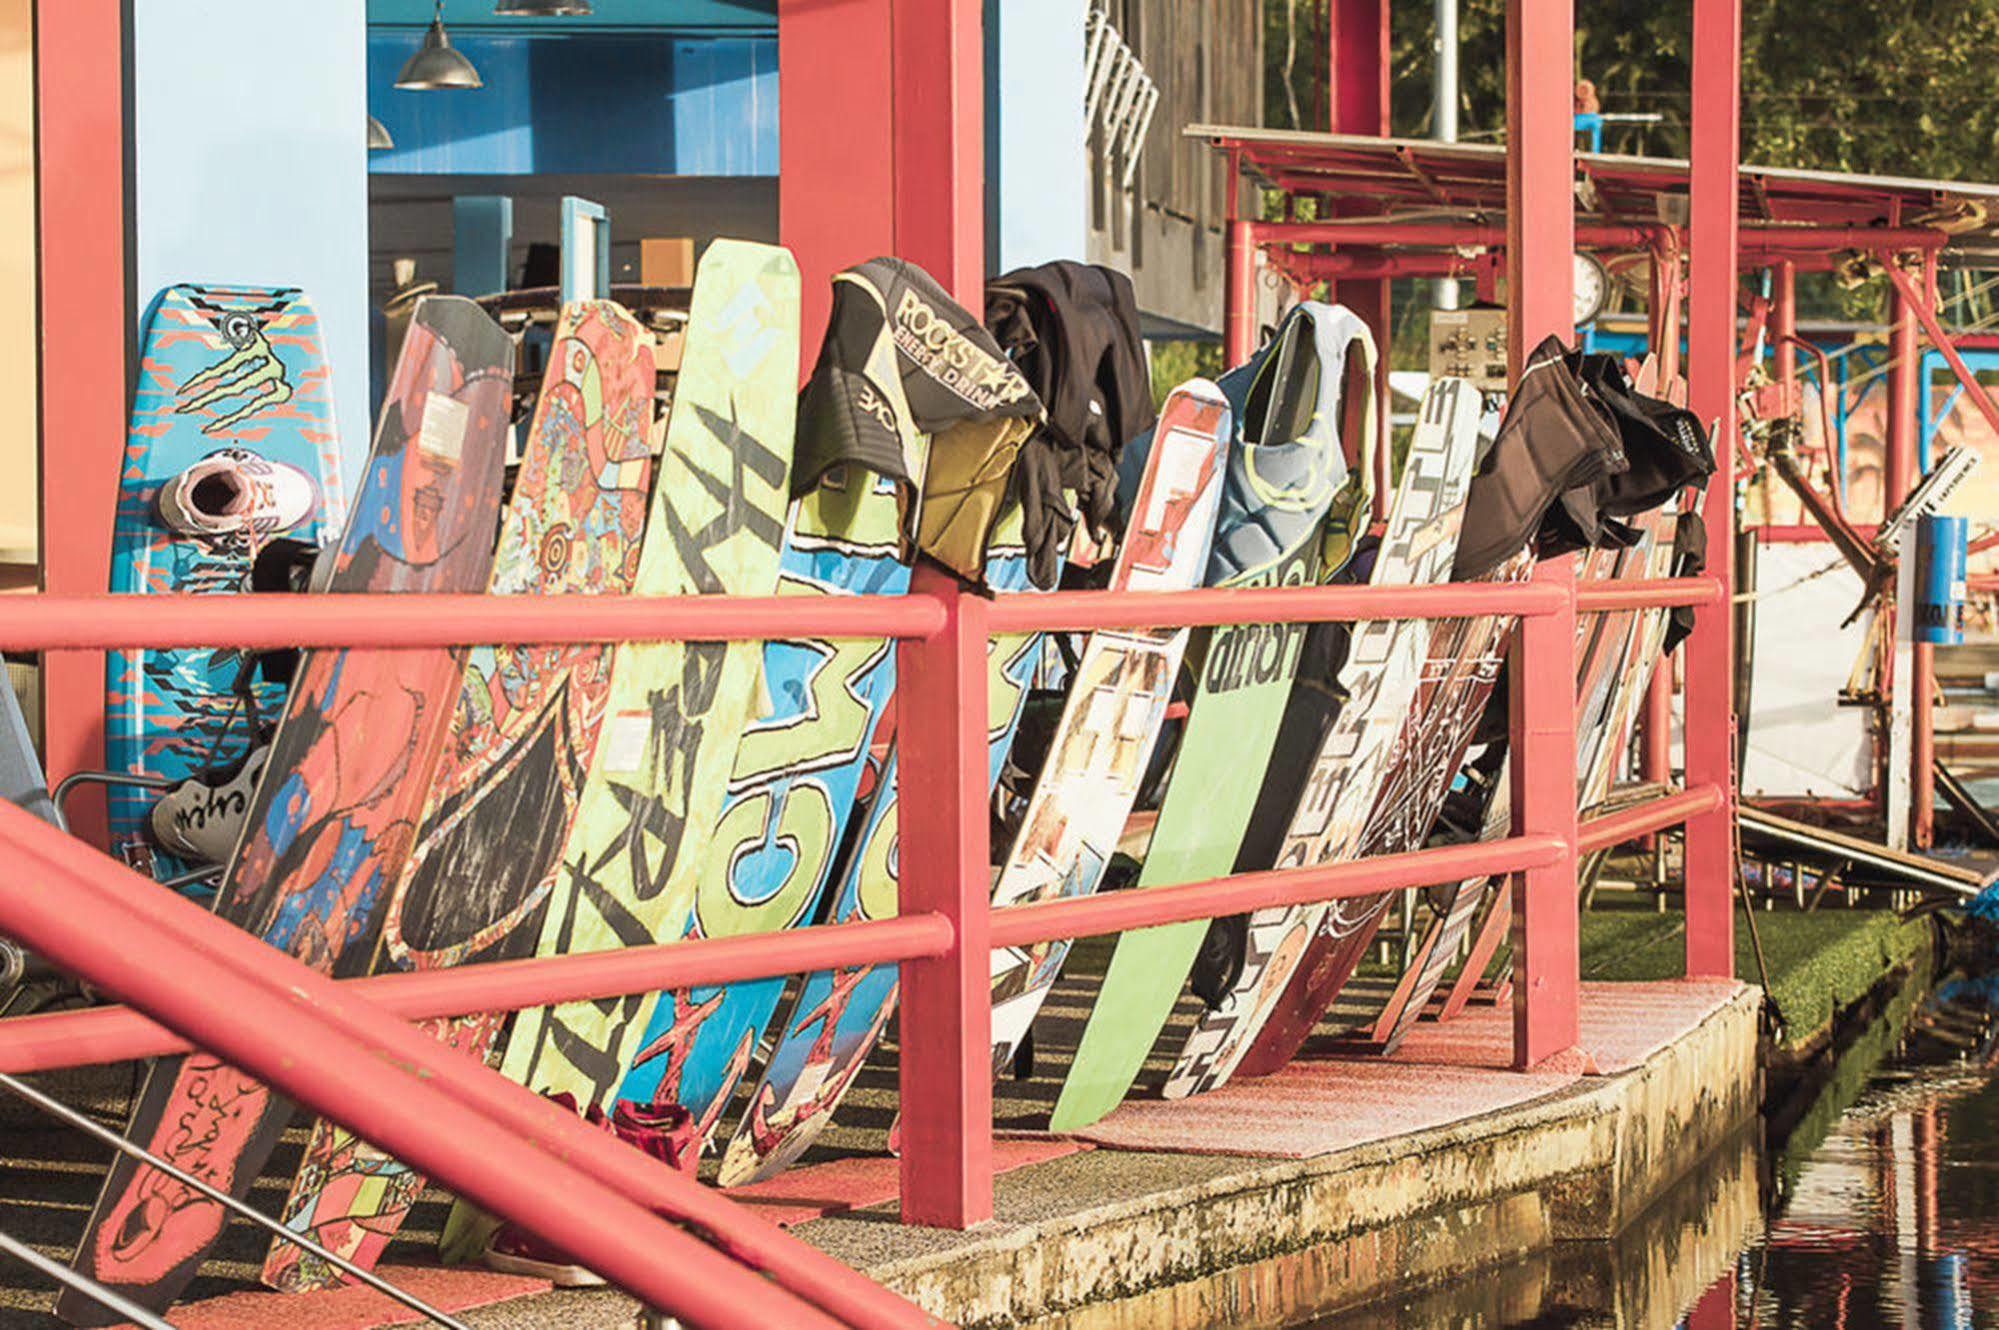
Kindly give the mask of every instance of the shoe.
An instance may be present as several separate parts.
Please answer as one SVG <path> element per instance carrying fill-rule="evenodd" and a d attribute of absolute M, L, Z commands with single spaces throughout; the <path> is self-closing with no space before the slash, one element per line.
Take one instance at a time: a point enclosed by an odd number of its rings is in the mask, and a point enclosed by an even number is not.
<path fill-rule="evenodd" d="M 317 486 L 306 473 L 246 449 L 225 447 L 201 459 L 163 484 L 157 500 L 160 516 L 167 526 L 180 533 L 209 539 L 239 534 L 267 535 L 295 527 L 310 517 L 318 502 Z"/>
<path fill-rule="evenodd" d="M 149 829 L 155 843 L 169 854 L 198 863 L 225 864 L 240 840 L 251 804 L 269 758 L 271 736 L 266 729 L 247 752 L 228 764 L 199 771 L 161 796 L 149 811 Z"/>
<path fill-rule="evenodd" d="M 652 1157 L 692 1176 L 698 1164 L 701 1142 L 691 1111 L 678 1104 L 638 1105 L 620 1101 L 609 1118 L 594 1103 L 583 1116 L 590 1125 L 601 1128 Z M 484 1255 L 484 1264 L 497 1271 L 546 1279 L 559 1288 L 602 1287 L 607 1281 L 563 1253 L 509 1222 L 497 1229 Z M 575 1098 L 566 1091 L 544 1096 L 573 1114 L 578 1110 Z"/>
<path fill-rule="evenodd" d="M 674 1103 L 643 1105 L 621 1100 L 615 1107 L 610 1122 L 611 1131 L 622 1140 L 657 1160 L 691 1177 L 696 1175 L 702 1148 L 701 1136 L 690 1109 Z"/>

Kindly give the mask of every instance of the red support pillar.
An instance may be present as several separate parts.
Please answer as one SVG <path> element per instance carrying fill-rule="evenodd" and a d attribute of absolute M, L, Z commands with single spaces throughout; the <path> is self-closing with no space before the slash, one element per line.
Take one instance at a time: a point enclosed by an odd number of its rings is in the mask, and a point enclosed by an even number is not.
<path fill-rule="evenodd" d="M 1772 330 L 1774 335 L 1777 381 L 1781 388 L 1784 405 L 1788 409 L 1801 407 L 1797 367 L 1798 348 L 1788 340 L 1797 337 L 1796 304 L 1796 263 L 1785 258 L 1772 265 Z"/>
<path fill-rule="evenodd" d="M 1554 864 L 1513 878 L 1514 1062 L 1522 1070 L 1575 1046 L 1579 1034 L 1579 943 L 1577 885 L 1578 813 L 1573 775 L 1576 737 L 1573 680 L 1575 559 L 1567 556 L 1541 562 L 1534 579 L 1560 586 L 1570 594 L 1565 608 L 1555 614 L 1522 619 L 1509 667 L 1513 835 L 1550 834 L 1563 838 L 1568 851 Z"/>
<path fill-rule="evenodd" d="M 1933 650 L 1909 642 L 1903 635 L 1902 607 L 1897 602 L 1891 609 L 1894 636 L 1890 677 L 1889 787 L 1884 792 L 1889 846 L 1900 849 L 1919 842 L 1920 827 L 1915 805 L 1917 735 L 1932 721 L 1926 701 L 1927 689 L 1922 686 L 1923 664 L 1933 664 Z M 1912 292 L 1897 284 L 1891 290 L 1882 512 L 1883 519 L 1905 500 L 1915 483 L 1919 353 Z M 1904 547 L 1913 551 L 1913 540 Z"/>
<path fill-rule="evenodd" d="M 1257 252 L 1251 229 L 1251 220 L 1241 215 L 1241 186 L 1240 153 L 1232 149 L 1227 155 L 1225 190 L 1226 212 L 1226 240 L 1224 305 L 1224 366 L 1231 368 L 1245 363 L 1256 350 L 1256 315 L 1255 282 Z"/>
<path fill-rule="evenodd" d="M 1329 90 L 1331 131 L 1338 133 L 1386 135 L 1389 123 L 1391 35 L 1387 0 L 1332 0 L 1329 16 L 1330 57 Z"/>
<path fill-rule="evenodd" d="M 1920 464 L 1917 433 L 1921 396 L 1929 387 L 1922 379 L 1916 317 L 1916 299 L 1927 300 L 1934 309 L 1933 286 L 1926 281 L 1913 293 L 1896 283 L 1891 293 L 1890 372 L 1888 380 L 1888 435 L 1884 465 L 1884 516 L 1905 500 L 1917 482 Z M 1906 689 L 1910 715 L 1908 843 L 1918 849 L 1928 849 L 1934 841 L 1933 723 L 1934 645 L 1915 641 L 1908 646 L 1906 676 L 1893 679 L 1893 688 Z M 1898 668 L 1905 658 L 1897 651 Z M 1905 547 L 1914 551 L 1913 539 Z"/>
<path fill-rule="evenodd" d="M 780 234 L 803 270 L 807 335 L 824 327 L 832 273 L 877 255 L 894 254 L 922 266 L 969 311 L 982 311 L 984 281 L 982 0 L 778 0 L 781 124 Z M 935 569 L 918 567 L 913 590 L 944 599 L 949 623 L 938 637 L 899 646 L 899 773 L 905 813 L 899 843 L 901 910 L 940 912 L 953 921 L 957 943 L 944 957 L 905 964 L 901 972 L 902 1217 L 907 1222 L 964 1228 L 991 1215 L 991 1105 L 986 786 L 986 602 Z"/>
<path fill-rule="evenodd" d="M 109 585 L 111 538 L 128 400 L 128 334 L 132 312 L 126 277 L 124 25 L 121 0 L 43 0 L 35 6 L 39 254 L 40 514 L 41 588 L 47 592 L 102 593 Z M 105 670 L 101 651 L 63 651 L 44 654 L 42 676 L 44 759 L 51 785 L 73 770 L 102 768 Z M 85 793 L 68 807 L 72 831 L 101 846 L 105 833 L 102 796 Z"/>
<path fill-rule="evenodd" d="M 1329 130 L 1336 133 L 1383 136 L 1390 132 L 1391 36 L 1388 0 L 1330 0 Z M 1386 278 L 1344 280 L 1333 284 L 1333 299 L 1350 309 L 1367 324 L 1381 352 L 1377 366 L 1377 419 L 1389 420 L 1388 357 L 1391 328 L 1391 286 Z M 1388 448 L 1379 452 L 1375 491 L 1379 514 L 1388 494 Z M 1339 211 L 1346 213 L 1379 211 L 1372 201 L 1361 200 Z"/>
<path fill-rule="evenodd" d="M 985 278 L 984 225 L 984 105 L 983 6 L 980 0 L 893 0 L 893 109 L 895 253 L 922 266 L 969 311 L 982 315 Z"/>
<path fill-rule="evenodd" d="M 1526 353 L 1550 333 L 1569 341 L 1573 331 L 1574 173 L 1573 82 L 1574 23 L 1572 6 L 1564 0 L 1510 0 L 1507 19 L 1507 295 L 1509 306 L 1509 377 L 1517 378 Z"/>
<path fill-rule="evenodd" d="M 946 628 L 932 639 L 902 642 L 898 660 L 898 782 L 903 813 L 899 834 L 899 900 L 902 913 L 936 911 L 954 922 L 956 941 L 944 957 L 902 965 L 900 1013 L 901 1193 L 903 1222 L 963 1228 L 992 1217 L 989 839 L 987 816 L 987 602 L 938 569 L 918 565 L 913 590 L 941 597 L 947 609 Z"/>
<path fill-rule="evenodd" d="M 1724 796 L 1716 810 L 1689 820 L 1685 835 L 1686 966 L 1689 976 L 1730 976 L 1733 972 L 1734 803 L 1733 610 L 1727 599 L 1733 589 L 1735 414 L 1734 389 L 1738 228 L 1740 0 L 1693 0 L 1690 280 L 1688 332 L 1690 408 L 1704 421 L 1717 421 L 1716 470 L 1706 490 L 1707 574 L 1723 582 L 1724 602 L 1700 610 L 1698 627 L 1686 645 L 1685 758 L 1687 785 L 1714 784 Z"/>
<path fill-rule="evenodd" d="M 896 254 L 922 265 L 965 306 L 977 313 L 983 305 L 983 69 L 982 8 L 978 0 L 777 0 L 780 124 L 779 236 L 799 261 L 803 280 L 804 369 L 809 369 L 830 305 L 829 278 L 840 269 L 882 254 Z"/>
<path fill-rule="evenodd" d="M 780 170 L 779 235 L 801 267 L 803 349 L 801 376 L 811 369 L 830 309 L 832 275 L 845 267 L 894 251 L 896 235 L 892 17 L 890 0 L 778 0 Z"/>

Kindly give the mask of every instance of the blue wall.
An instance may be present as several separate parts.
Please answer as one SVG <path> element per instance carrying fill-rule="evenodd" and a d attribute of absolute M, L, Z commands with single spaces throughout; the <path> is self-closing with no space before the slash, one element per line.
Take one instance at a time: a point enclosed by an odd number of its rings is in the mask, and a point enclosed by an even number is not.
<path fill-rule="evenodd" d="M 1088 221 L 1087 133 L 1083 122 L 1084 0 L 986 0 L 988 252 L 994 274 L 1055 259 L 1085 257 Z"/>
<path fill-rule="evenodd" d="M 574 28 L 554 38 L 465 30 L 454 33 L 453 44 L 473 62 L 486 86 L 475 90 L 398 91 L 392 85 L 419 40 L 417 32 L 397 28 L 372 30 L 368 39 L 368 104 L 396 140 L 396 148 L 374 154 L 369 168 L 378 173 L 445 174 L 615 173 L 725 176 L 774 175 L 778 172 L 778 99 L 775 37 L 682 38 L 663 33 L 597 34 Z"/>
<path fill-rule="evenodd" d="M 337 424 L 350 478 L 356 475 L 369 447 L 368 231 L 364 77 L 365 27 L 362 6 L 355 3 L 274 4 L 269 0 L 145 0 L 133 7 L 133 91 L 137 313 L 141 314 L 160 288 L 181 281 L 296 285 L 308 291 L 322 319 L 333 378 Z"/>

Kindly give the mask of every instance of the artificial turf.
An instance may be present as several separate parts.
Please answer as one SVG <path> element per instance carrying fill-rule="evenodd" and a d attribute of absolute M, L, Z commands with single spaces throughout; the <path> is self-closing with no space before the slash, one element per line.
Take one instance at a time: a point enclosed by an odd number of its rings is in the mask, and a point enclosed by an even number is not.
<path fill-rule="evenodd" d="M 1827 907 L 1808 913 L 1795 910 L 1758 910 L 1756 921 L 1769 974 L 1768 993 L 1781 1017 L 1785 1045 L 1803 1045 L 1823 1031 L 1836 1013 L 1866 995 L 1887 974 L 1907 964 L 1930 945 L 1932 924 L 1926 919 L 1903 921 L 1894 912 Z M 1684 968 L 1684 921 L 1678 910 L 1656 913 L 1647 894 L 1602 891 L 1581 921 L 1581 977 L 1598 980 L 1655 980 L 1678 976 Z M 1740 910 L 1735 913 L 1736 975 L 1748 982 L 1763 983 Z"/>

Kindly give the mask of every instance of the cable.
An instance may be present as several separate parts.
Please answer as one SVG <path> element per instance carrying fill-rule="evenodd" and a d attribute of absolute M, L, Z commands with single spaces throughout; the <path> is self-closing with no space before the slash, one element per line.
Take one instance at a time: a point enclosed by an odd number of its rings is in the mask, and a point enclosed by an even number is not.
<path fill-rule="evenodd" d="M 103 1285 L 72 1270 L 0 1230 L 0 1252 L 10 1255 L 36 1271 L 90 1298 L 131 1322 L 148 1330 L 175 1330 L 172 1324 Z"/>
<path fill-rule="evenodd" d="M 433 1307 L 395 1285 L 274 1220 L 235 1197 L 186 1172 L 11 1075 L 0 1073 L 0 1087 L 132 1158 L 138 1159 L 189 1187 L 233 1213 L 302 1248 L 362 1282 L 434 1322 L 457 1330 L 470 1330 L 464 1323 Z"/>

